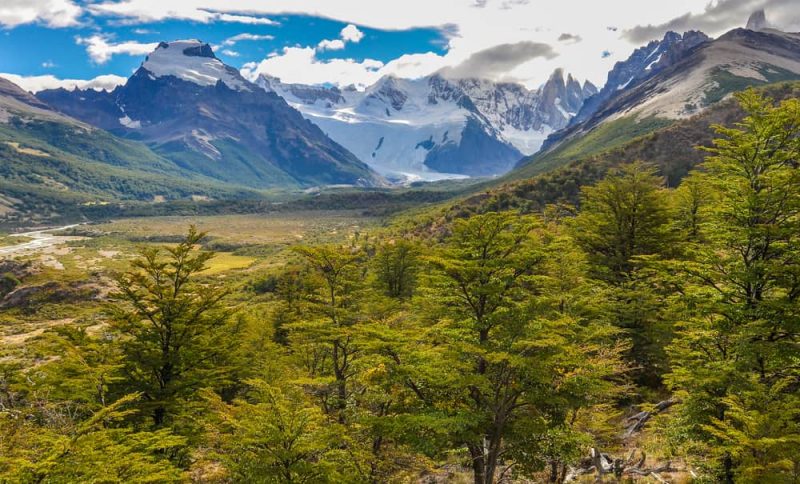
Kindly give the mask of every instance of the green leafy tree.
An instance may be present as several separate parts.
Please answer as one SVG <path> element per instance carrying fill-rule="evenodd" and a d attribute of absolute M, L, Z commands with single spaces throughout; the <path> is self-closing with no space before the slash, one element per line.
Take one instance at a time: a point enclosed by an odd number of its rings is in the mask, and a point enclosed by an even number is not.
<path fill-rule="evenodd" d="M 379 247 L 373 261 L 379 286 L 386 295 L 392 298 L 409 298 L 413 293 L 416 283 L 418 268 L 418 249 L 412 242 L 402 239 L 387 242 Z"/>
<path fill-rule="evenodd" d="M 582 188 L 582 195 L 579 215 L 574 220 L 574 236 L 589 255 L 593 271 L 598 278 L 613 283 L 623 283 L 637 267 L 636 257 L 663 253 L 670 243 L 669 223 L 670 219 L 668 198 L 663 179 L 657 175 L 655 168 L 641 162 L 635 162 L 624 166 L 595 185 Z"/>
<path fill-rule="evenodd" d="M 476 483 L 490 483 L 516 469 L 533 471 L 556 459 L 559 465 L 578 453 L 578 449 L 566 444 L 567 438 L 545 446 L 544 435 L 572 434 L 568 424 L 570 413 L 589 406 L 592 398 L 602 399 L 607 393 L 601 379 L 617 373 L 620 369 L 618 355 L 609 342 L 614 332 L 608 325 L 599 324 L 591 330 L 581 324 L 566 301 L 542 297 L 560 285 L 547 275 L 544 267 L 549 253 L 540 235 L 533 233 L 538 224 L 532 219 L 509 214 L 489 213 L 456 222 L 453 233 L 445 247 L 427 261 L 439 271 L 432 278 L 429 297 L 435 300 L 430 314 L 439 320 L 427 333 L 432 340 L 427 363 L 412 374 L 413 388 L 435 413 L 444 414 L 441 424 L 448 428 L 453 442 L 466 447 Z M 565 444 L 563 451 L 554 451 L 558 443 Z"/>
<path fill-rule="evenodd" d="M 635 369 L 633 373 L 638 384 L 657 389 L 661 384 L 661 375 L 667 370 L 665 348 L 671 337 L 671 323 L 663 312 L 666 295 L 650 263 L 667 257 L 676 250 L 670 207 L 670 198 L 662 177 L 657 176 L 655 169 L 639 161 L 623 167 L 595 185 L 582 188 L 581 211 L 572 223 L 574 237 L 588 254 L 593 277 L 610 285 L 609 297 L 613 299 L 616 324 L 627 332 L 632 342 L 628 357 Z"/>
<path fill-rule="evenodd" d="M 4 482 L 20 482 L 25 483 L 46 482 L 59 483 L 82 482 L 137 483 L 182 482 L 185 476 L 168 458 L 172 451 L 185 445 L 184 439 L 173 435 L 165 428 L 154 432 L 138 431 L 124 426 L 124 421 L 134 410 L 128 407 L 140 396 L 128 395 L 100 409 L 84 421 L 59 429 L 49 426 L 37 426 L 34 420 L 13 412 L 0 412 L 0 479 Z"/>
<path fill-rule="evenodd" d="M 340 426 L 331 422 L 318 406 L 311 403 L 299 389 L 283 388 L 259 380 L 250 380 L 246 399 L 237 400 L 230 404 L 224 403 L 216 394 L 210 393 L 207 397 L 215 414 L 211 419 L 214 442 L 228 471 L 228 477 L 235 482 L 307 483 L 314 482 L 353 482 L 358 470 L 352 468 L 351 460 L 342 439 L 347 435 Z"/>
<path fill-rule="evenodd" d="M 358 308 L 364 275 L 361 265 L 363 255 L 358 248 L 346 248 L 334 246 L 299 247 L 295 250 L 303 256 L 318 280 L 314 288 L 305 294 L 308 305 L 308 319 L 293 325 L 294 344 L 301 347 L 305 365 L 312 379 L 316 394 L 325 412 L 335 416 L 338 422 L 344 424 L 348 419 L 348 408 L 352 403 L 355 390 L 353 383 L 356 370 L 354 364 L 363 352 L 358 344 L 360 318 Z"/>
<path fill-rule="evenodd" d="M 695 259 L 680 265 L 691 277 L 683 289 L 683 318 L 680 335 L 670 351 L 675 367 L 667 380 L 683 401 L 680 421 L 685 445 L 719 482 L 796 482 L 800 473 L 800 435 L 797 422 L 798 392 L 800 388 L 800 354 L 796 345 L 800 334 L 800 173 L 796 162 L 800 156 L 800 100 L 790 99 L 778 105 L 750 91 L 736 96 L 748 116 L 734 127 L 714 127 L 720 137 L 715 140 L 700 180 L 713 189 L 715 198 L 701 227 L 705 239 L 694 248 Z"/>
<path fill-rule="evenodd" d="M 111 327 L 121 335 L 120 343 L 124 362 L 125 387 L 141 393 L 145 402 L 143 408 L 150 413 L 154 425 L 161 426 L 170 415 L 175 413 L 183 400 L 190 397 L 203 387 L 224 385 L 231 369 L 228 365 L 238 327 L 224 301 L 227 291 L 212 283 L 202 283 L 197 280 L 214 253 L 195 249 L 205 234 L 191 227 L 186 238 L 176 246 L 164 249 L 146 247 L 132 264 L 132 270 L 117 276 L 118 292 L 113 296 L 119 303 L 111 308 Z"/>

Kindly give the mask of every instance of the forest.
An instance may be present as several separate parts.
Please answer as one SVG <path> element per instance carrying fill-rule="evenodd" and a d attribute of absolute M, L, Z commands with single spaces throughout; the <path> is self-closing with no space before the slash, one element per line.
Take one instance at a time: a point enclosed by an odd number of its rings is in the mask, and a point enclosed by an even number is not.
<path fill-rule="evenodd" d="M 750 90 L 736 95 L 746 117 L 732 126 L 714 126 L 714 146 L 704 149 L 705 160 L 673 189 L 649 160 L 623 164 L 592 185 L 581 187 L 579 204 L 553 203 L 533 213 L 510 209 L 450 216 L 433 230 L 404 222 L 358 232 L 344 242 L 294 245 L 288 262 L 241 285 L 203 272 L 216 256 L 202 244 L 208 234 L 192 226 L 178 244 L 149 245 L 113 276 L 115 288 L 88 326 L 64 325 L 47 330 L 26 346 L 27 359 L 0 357 L 0 482 L 248 482 L 259 483 L 619 482 L 800 483 L 800 98 L 775 101 Z M 13 284 L 13 275 L 6 274 L 0 284 Z"/>

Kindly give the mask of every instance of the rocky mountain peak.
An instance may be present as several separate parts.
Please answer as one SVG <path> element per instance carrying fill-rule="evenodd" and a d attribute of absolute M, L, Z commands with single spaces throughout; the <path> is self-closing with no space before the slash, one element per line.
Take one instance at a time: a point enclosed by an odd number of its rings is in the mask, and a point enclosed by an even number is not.
<path fill-rule="evenodd" d="M 671 31 L 666 33 L 661 40 L 653 40 L 646 45 L 635 50 L 626 60 L 617 62 L 609 73 L 606 84 L 597 94 L 592 96 L 583 104 L 578 115 L 573 118 L 571 124 L 576 124 L 587 119 L 604 103 L 614 97 L 617 93 L 635 86 L 659 72 L 676 63 L 699 45 L 709 41 L 709 37 L 700 31 L 689 31 L 682 34 Z"/>
<path fill-rule="evenodd" d="M 766 17 L 765 9 L 761 9 L 754 12 L 749 18 L 746 25 L 746 29 L 750 30 L 757 31 L 763 30 L 770 27 Z"/>
<path fill-rule="evenodd" d="M 582 87 L 583 95 L 584 99 L 588 98 L 598 93 L 598 89 L 593 83 L 588 80 L 586 80 L 583 85 Z"/>

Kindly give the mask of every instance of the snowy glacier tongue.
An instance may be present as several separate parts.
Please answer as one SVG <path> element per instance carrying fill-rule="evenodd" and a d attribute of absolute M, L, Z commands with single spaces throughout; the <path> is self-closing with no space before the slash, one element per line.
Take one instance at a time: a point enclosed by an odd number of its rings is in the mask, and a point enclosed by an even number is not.
<path fill-rule="evenodd" d="M 214 56 L 209 46 L 197 40 L 181 40 L 168 43 L 162 42 L 146 59 L 142 67 L 156 77 L 173 76 L 203 86 L 215 85 L 220 80 L 233 90 L 247 90 L 246 83 L 236 70 L 227 66 Z"/>

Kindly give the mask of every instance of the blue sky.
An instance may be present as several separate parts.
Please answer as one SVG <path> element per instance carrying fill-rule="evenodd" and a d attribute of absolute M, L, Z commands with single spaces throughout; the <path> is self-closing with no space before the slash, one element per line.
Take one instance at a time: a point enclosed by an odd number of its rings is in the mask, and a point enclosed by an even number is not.
<path fill-rule="evenodd" d="M 454 0 L 177 0 L 0 0 L 0 74 L 30 90 L 73 85 L 110 88 L 126 79 L 158 41 L 197 38 L 212 44 L 221 60 L 240 69 L 247 78 L 266 73 L 290 82 L 370 85 L 381 76 L 418 77 L 443 69 L 474 77 L 519 82 L 529 87 L 539 87 L 557 67 L 602 86 L 613 63 L 625 59 L 632 50 L 670 31 L 701 30 L 712 37 L 744 25 L 752 12 L 763 7 L 774 27 L 794 31 L 800 30 L 800 3 L 796 0 Z M 238 35 L 252 39 L 224 42 Z"/>
<path fill-rule="evenodd" d="M 252 25 L 230 22 L 203 23 L 181 20 L 171 20 L 130 25 L 121 25 L 114 19 L 97 19 L 90 25 L 54 29 L 35 24 L 23 25 L 3 30 L 0 39 L 0 72 L 13 73 L 25 76 L 51 74 L 59 78 L 86 79 L 105 74 L 113 74 L 128 77 L 144 59 L 142 55 L 115 55 L 103 64 L 90 58 L 84 45 L 79 44 L 77 39 L 90 37 L 102 33 L 110 44 L 121 40 L 145 43 L 191 38 L 197 38 L 216 46 L 241 33 L 264 37 L 271 35 L 272 39 L 243 40 L 229 46 L 216 48 L 216 55 L 229 65 L 240 67 L 247 62 L 258 61 L 286 47 L 316 45 L 323 40 L 339 38 L 341 30 L 349 23 L 323 18 L 299 15 L 271 17 L 274 25 Z M 345 57 L 360 62 L 367 58 L 387 62 L 404 54 L 432 52 L 443 56 L 447 50 L 447 40 L 441 30 L 433 28 L 420 28 L 391 31 L 362 27 L 357 28 L 365 35 L 359 43 L 348 42 L 342 50 L 321 50 L 316 56 L 322 60 Z M 230 51 L 239 55 L 227 55 Z"/>

